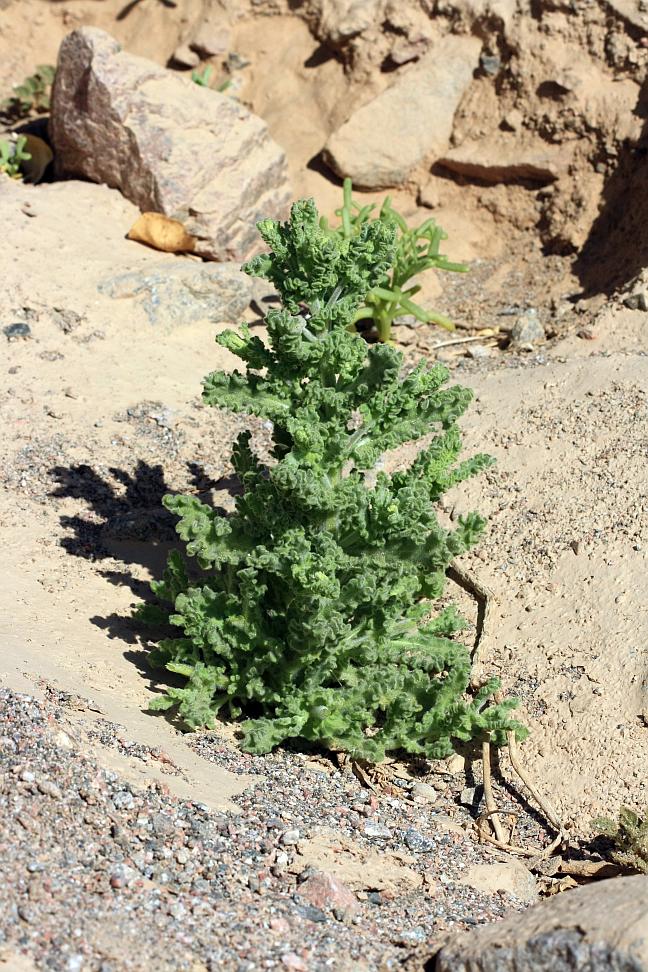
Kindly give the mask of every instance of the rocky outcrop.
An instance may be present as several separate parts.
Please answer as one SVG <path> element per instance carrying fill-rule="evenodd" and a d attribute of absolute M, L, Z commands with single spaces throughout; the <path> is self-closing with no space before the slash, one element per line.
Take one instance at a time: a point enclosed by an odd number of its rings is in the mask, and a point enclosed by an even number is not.
<path fill-rule="evenodd" d="M 594 972 L 648 972 L 648 877 L 637 876 L 604 881 L 561 894 L 520 914 L 481 928 L 444 946 L 436 958 L 436 963 L 425 965 L 436 972 Z"/>
<path fill-rule="evenodd" d="M 339 175 L 351 177 L 356 185 L 367 188 L 380 188 L 402 185 L 416 166 L 426 160 L 434 161 L 448 151 L 455 112 L 478 67 L 481 43 L 476 37 L 448 35 L 413 66 L 397 78 L 393 84 L 367 104 L 358 109 L 330 138 L 325 149 L 325 159 Z"/>
<path fill-rule="evenodd" d="M 215 259 L 241 259 L 259 239 L 254 224 L 263 217 L 275 217 L 283 213 L 290 199 L 285 153 L 272 140 L 264 122 L 232 98 L 192 83 L 146 60 L 124 52 L 112 37 L 99 29 L 86 27 L 70 33 L 61 45 L 52 100 L 51 133 L 59 176 L 81 177 L 117 188 L 142 210 L 159 212 L 182 221 L 190 234 L 196 238 L 195 253 Z"/>

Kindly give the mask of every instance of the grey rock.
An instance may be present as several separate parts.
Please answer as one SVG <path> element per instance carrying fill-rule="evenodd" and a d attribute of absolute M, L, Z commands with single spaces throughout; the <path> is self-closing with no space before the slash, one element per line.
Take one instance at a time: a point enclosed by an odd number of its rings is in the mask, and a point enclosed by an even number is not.
<path fill-rule="evenodd" d="M 165 836 L 169 836 L 175 833 L 175 825 L 173 819 L 165 813 L 155 813 L 151 820 L 151 826 L 156 835 L 164 837 Z"/>
<path fill-rule="evenodd" d="M 465 806 L 471 806 L 474 804 L 477 797 L 477 787 L 466 787 L 460 792 L 459 802 Z"/>
<path fill-rule="evenodd" d="M 371 839 L 388 839 L 392 837 L 392 831 L 385 825 L 372 820 L 367 820 L 364 826 L 364 835 Z"/>
<path fill-rule="evenodd" d="M 433 972 L 594 972 L 648 972 L 648 877 L 642 875 L 602 881 L 561 894 L 500 922 L 485 926 L 448 943 L 437 954 Z"/>
<path fill-rule="evenodd" d="M 409 929 L 404 929 L 394 935 L 391 940 L 393 944 L 399 945 L 405 947 L 414 947 L 423 943 L 428 939 L 429 934 L 423 926 L 419 925 Z"/>
<path fill-rule="evenodd" d="M 180 259 L 179 262 L 165 262 L 142 271 L 136 271 L 118 274 L 100 283 L 98 288 L 101 293 L 114 298 L 133 298 L 142 306 L 152 324 L 168 330 L 180 325 L 205 320 L 216 322 L 236 322 L 252 299 L 254 283 L 234 264 L 203 263 Z"/>
<path fill-rule="evenodd" d="M 500 70 L 501 64 L 500 57 L 483 53 L 481 54 L 480 61 L 480 66 L 485 73 L 490 76 L 496 76 Z"/>
<path fill-rule="evenodd" d="M 416 781 L 411 788 L 411 793 L 413 797 L 417 802 L 431 804 L 435 803 L 438 798 L 438 794 L 432 785 L 429 784 L 422 781 Z"/>
<path fill-rule="evenodd" d="M 143 211 L 155 211 L 180 220 L 196 239 L 195 253 L 220 260 L 242 258 L 257 242 L 256 221 L 284 214 L 290 197 L 285 154 L 270 137 L 266 124 L 237 101 L 206 87 L 202 87 L 147 60 L 124 52 L 110 35 L 96 28 L 84 27 L 69 34 L 61 44 L 52 99 L 50 127 L 58 175 L 79 177 L 115 187 Z"/>
<path fill-rule="evenodd" d="M 511 340 L 512 344 L 520 346 L 533 345 L 543 342 L 546 336 L 544 328 L 539 319 L 537 310 L 534 308 L 530 308 L 516 319 L 511 331 Z"/>
<path fill-rule="evenodd" d="M 405 182 L 412 170 L 425 160 L 434 161 L 446 153 L 449 147 L 455 112 L 478 66 L 481 43 L 476 37 L 451 35 L 445 37 L 413 66 L 397 76 L 391 86 L 356 111 L 328 140 L 324 154 L 327 161 L 340 176 L 350 176 L 359 187 L 374 188 L 397 186 Z"/>
<path fill-rule="evenodd" d="M 297 829 L 289 829 L 284 832 L 281 837 L 281 844 L 285 846 L 294 846 L 299 842 L 300 838 L 300 831 Z"/>
<path fill-rule="evenodd" d="M 628 309 L 635 310 L 639 310 L 644 312 L 648 311 L 648 293 L 644 290 L 637 290 L 623 298 L 623 303 Z"/>
<path fill-rule="evenodd" d="M 434 851 L 438 845 L 434 841 L 412 828 L 408 828 L 403 834 L 404 840 L 407 846 L 411 851 L 419 853 L 428 853 Z"/>
<path fill-rule="evenodd" d="M 115 808 L 120 809 L 129 809 L 133 807 L 135 801 L 132 793 L 126 789 L 115 793 L 112 799 Z"/>
<path fill-rule="evenodd" d="M 3 332 L 7 338 L 7 339 L 11 341 L 19 339 L 25 339 L 31 337 L 31 330 L 28 324 L 21 322 L 17 322 L 6 326 L 3 328 Z"/>

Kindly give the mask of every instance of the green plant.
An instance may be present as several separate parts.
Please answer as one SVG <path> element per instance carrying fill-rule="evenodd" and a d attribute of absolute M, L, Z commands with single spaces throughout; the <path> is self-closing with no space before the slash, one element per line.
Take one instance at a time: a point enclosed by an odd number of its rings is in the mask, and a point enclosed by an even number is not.
<path fill-rule="evenodd" d="M 395 252 L 388 274 L 367 293 L 365 300 L 354 316 L 354 324 L 363 319 L 371 319 L 375 325 L 380 341 L 390 341 L 392 325 L 400 316 L 411 315 L 422 323 L 434 323 L 451 330 L 455 327 L 448 318 L 435 312 L 426 310 L 412 300 L 421 290 L 421 285 L 408 285 L 413 278 L 428 269 L 462 272 L 468 271 L 467 265 L 451 262 L 439 252 L 440 244 L 448 236 L 430 217 L 417 227 L 409 227 L 403 216 L 393 208 L 390 197 L 385 197 L 380 212 L 380 219 L 393 224 L 396 236 Z M 353 199 L 351 179 L 345 178 L 343 188 L 343 206 L 335 212 L 341 220 L 339 227 L 332 228 L 323 216 L 321 220 L 322 228 L 347 238 L 353 237 L 370 218 L 376 207 L 373 203 L 362 206 Z"/>
<path fill-rule="evenodd" d="M 648 874 L 648 817 L 641 817 L 634 811 L 626 807 L 621 807 L 617 822 L 606 818 L 600 818 L 595 821 L 595 826 L 601 835 L 609 837 L 613 841 L 614 849 L 611 853 L 612 859 L 617 863 L 634 871 Z"/>
<path fill-rule="evenodd" d="M 210 81 L 213 71 L 212 65 L 206 65 L 202 72 L 196 69 L 192 71 L 191 80 L 196 84 L 205 87 L 210 87 Z"/>
<path fill-rule="evenodd" d="M 32 76 L 28 77 L 19 85 L 14 86 L 12 95 L 0 104 L 0 114 L 14 121 L 27 118 L 34 114 L 38 114 L 49 110 L 51 89 L 55 75 L 55 67 L 48 65 L 40 65 Z"/>
<path fill-rule="evenodd" d="M 475 543 L 485 524 L 477 513 L 461 517 L 453 531 L 439 525 L 435 507 L 444 491 L 490 465 L 492 459 L 482 454 L 456 464 L 462 446 L 456 422 L 471 401 L 471 391 L 458 386 L 446 387 L 447 369 L 420 365 L 403 377 L 401 352 L 386 344 L 370 345 L 348 328 L 372 287 L 387 274 L 396 249 L 393 221 L 367 218 L 353 235 L 332 234 L 322 227 L 312 199 L 294 204 L 289 222 L 262 221 L 257 227 L 270 250 L 244 266 L 248 273 L 271 280 L 284 305 L 267 313 L 267 345 L 245 326 L 219 334 L 216 341 L 245 362 L 245 373 L 216 371 L 204 379 L 204 403 L 272 422 L 273 462 L 265 466 L 252 449 L 249 431 L 238 436 L 231 460 L 244 490 L 232 515 L 225 517 L 193 496 L 166 496 L 165 506 L 180 517 L 177 530 L 196 566 L 191 573 L 179 551 L 171 554 L 163 580 L 152 585 L 160 604 L 141 606 L 139 618 L 180 628 L 179 636 L 161 639 L 150 660 L 187 679 L 183 687 L 170 687 L 150 705 L 153 710 L 175 709 L 188 728 L 209 725 L 221 710 L 235 719 L 244 714 L 244 745 L 250 752 L 264 753 L 288 738 L 306 738 L 375 762 L 392 749 L 442 758 L 451 752 L 454 742 L 485 734 L 501 743 L 507 729 L 524 730 L 510 716 L 516 701 L 489 703 L 497 682 L 491 681 L 471 699 L 466 697 L 471 665 L 468 649 L 451 639 L 465 624 L 452 607 L 432 616 L 433 602 L 442 594 L 448 563 Z M 407 470 L 370 475 L 384 452 L 429 434 L 433 437 Z"/>
<path fill-rule="evenodd" d="M 21 178 L 21 166 L 23 162 L 31 160 L 32 156 L 29 152 L 24 151 L 27 140 L 25 136 L 18 136 L 17 138 L 8 140 L 0 139 L 0 171 L 4 172 L 12 178 Z"/>

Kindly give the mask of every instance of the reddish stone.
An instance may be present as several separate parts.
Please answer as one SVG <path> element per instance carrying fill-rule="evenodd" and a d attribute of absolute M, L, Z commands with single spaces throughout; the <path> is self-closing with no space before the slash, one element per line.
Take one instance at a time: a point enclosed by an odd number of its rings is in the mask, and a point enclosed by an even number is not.
<path fill-rule="evenodd" d="M 318 871 L 314 873 L 299 886 L 299 893 L 301 897 L 313 906 L 322 910 L 332 910 L 350 916 L 358 913 L 361 907 L 355 895 L 342 881 L 330 874 Z"/>

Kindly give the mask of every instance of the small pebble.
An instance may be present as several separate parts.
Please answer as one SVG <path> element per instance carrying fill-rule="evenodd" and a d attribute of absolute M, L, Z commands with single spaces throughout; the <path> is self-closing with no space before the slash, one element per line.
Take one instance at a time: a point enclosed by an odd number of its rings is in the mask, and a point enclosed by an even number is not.
<path fill-rule="evenodd" d="M 62 793 L 59 787 L 53 782 L 49 780 L 43 780 L 38 783 L 38 788 L 41 793 L 48 796 L 53 799 L 59 799 L 62 797 Z"/>
<path fill-rule="evenodd" d="M 501 66 L 501 62 L 498 56 L 483 53 L 480 57 L 480 65 L 485 73 L 490 76 L 494 76 L 498 74 Z"/>
<path fill-rule="evenodd" d="M 133 806 L 135 801 L 132 793 L 127 790 L 123 790 L 114 794 L 112 799 L 114 806 L 118 809 L 129 809 Z"/>
<path fill-rule="evenodd" d="M 438 798 L 438 794 L 434 787 L 431 785 L 422 781 L 416 781 L 413 785 L 410 791 L 414 799 L 418 802 L 432 804 L 436 802 Z"/>
<path fill-rule="evenodd" d="M 31 329 L 28 324 L 21 322 L 16 322 L 4 327 L 3 331 L 7 339 L 11 341 L 21 339 L 26 339 L 31 337 Z"/>
<path fill-rule="evenodd" d="M 300 838 L 300 831 L 297 829 L 291 829 L 285 831 L 282 835 L 280 841 L 285 846 L 291 846 L 295 845 L 299 842 Z"/>
<path fill-rule="evenodd" d="M 477 791 L 477 787 L 465 787 L 461 792 L 459 800 L 462 805 L 467 806 L 471 806 L 475 803 Z"/>
<path fill-rule="evenodd" d="M 367 820 L 364 825 L 364 834 L 371 839 L 388 839 L 392 837 L 392 832 L 386 825 L 371 820 Z"/>

